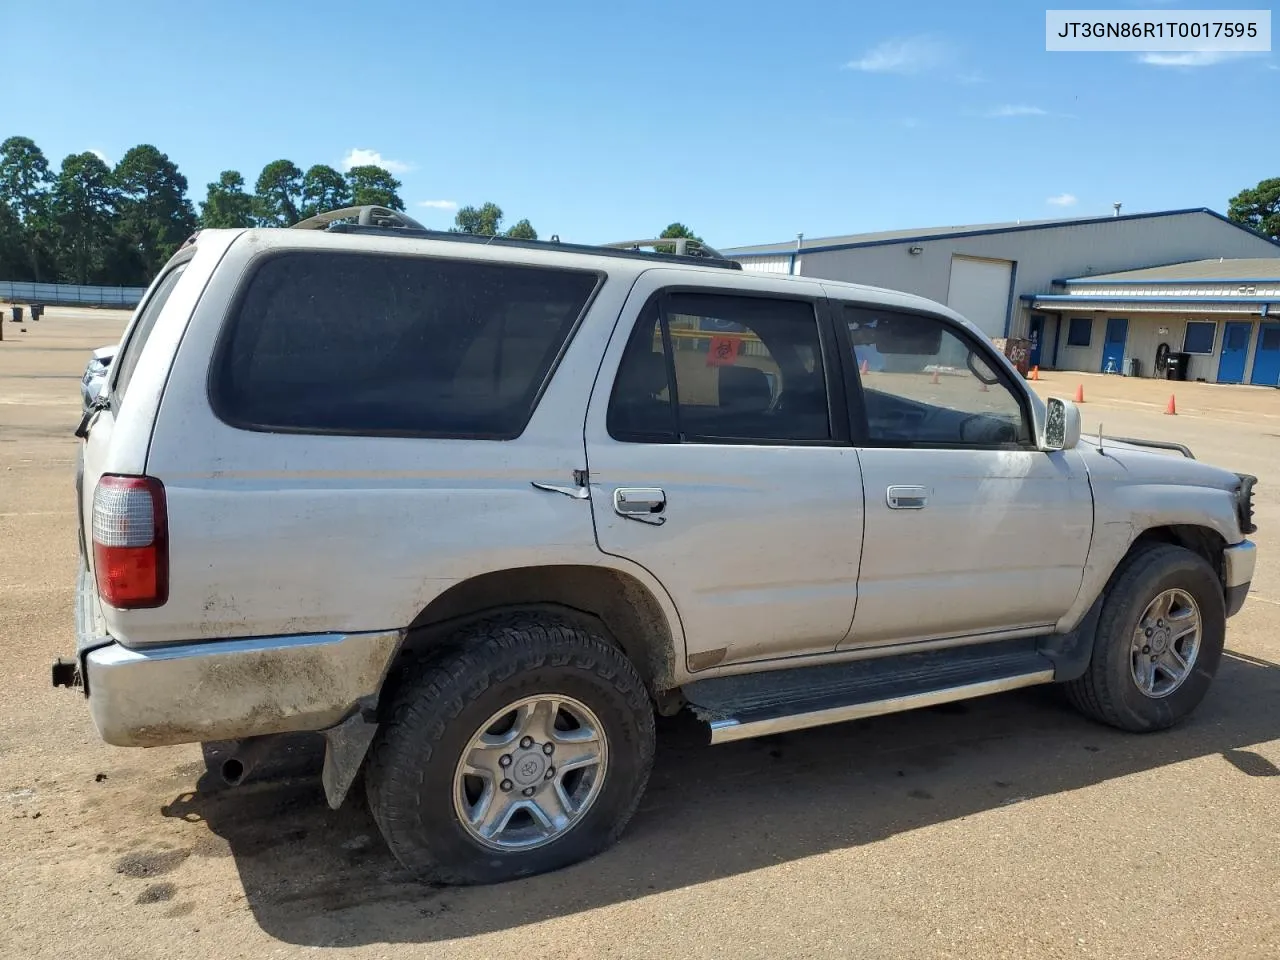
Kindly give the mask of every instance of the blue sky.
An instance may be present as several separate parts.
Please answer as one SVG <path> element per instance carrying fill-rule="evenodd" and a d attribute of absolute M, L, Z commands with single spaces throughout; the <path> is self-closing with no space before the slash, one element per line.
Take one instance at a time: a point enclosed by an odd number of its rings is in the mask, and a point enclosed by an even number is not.
<path fill-rule="evenodd" d="M 1135 54 L 1045 53 L 1043 4 L 773 2 L 608 4 L 596 2 L 385 3 L 380 0 L 106 4 L 96 0 L 0 0 L 7 55 L 0 83 L 0 134 L 34 138 L 56 165 L 66 154 L 93 148 L 113 162 L 136 142 L 152 142 L 179 164 L 197 204 L 222 168 L 240 169 L 250 186 L 264 164 L 277 158 L 339 166 L 353 155 L 382 161 L 396 170 L 409 211 L 433 227 L 452 223 L 452 205 L 497 201 L 511 221 L 527 216 L 542 235 L 593 243 L 653 235 L 672 220 L 682 220 L 716 246 L 731 246 L 870 230 L 1105 213 L 1119 200 L 1127 212 L 1199 206 L 1222 210 L 1239 189 L 1280 174 L 1280 55 L 1143 59 Z"/>

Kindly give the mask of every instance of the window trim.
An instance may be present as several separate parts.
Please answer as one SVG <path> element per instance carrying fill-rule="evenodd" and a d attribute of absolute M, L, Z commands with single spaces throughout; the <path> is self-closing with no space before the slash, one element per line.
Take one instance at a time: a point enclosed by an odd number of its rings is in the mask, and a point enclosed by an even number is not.
<path fill-rule="evenodd" d="M 1070 349 L 1087 349 L 1091 347 L 1092 343 L 1092 334 L 1095 321 L 1095 317 L 1068 317 L 1066 347 Z M 1084 321 L 1088 323 L 1087 332 L 1087 340 L 1083 343 L 1072 343 L 1072 328 L 1077 321 Z"/>
<path fill-rule="evenodd" d="M 175 272 L 184 271 L 194 258 L 196 250 L 193 246 L 174 255 L 153 281 L 144 299 L 140 302 L 132 319 L 111 362 L 106 393 L 107 399 L 113 414 L 118 414 L 121 400 L 117 393 L 117 386 L 122 365 L 119 361 L 127 356 L 133 344 L 144 316 L 164 285 Z M 171 298 L 177 287 L 176 283 L 167 297 Z M 135 360 L 131 374 L 131 380 L 137 365 Z M 160 318 L 157 313 L 152 329 Z M 146 348 L 144 343 L 140 349 Z"/>
<path fill-rule="evenodd" d="M 675 397 L 673 362 L 670 356 L 670 344 L 659 304 L 662 293 L 660 289 L 649 296 L 632 319 L 630 331 L 626 334 L 619 360 L 613 374 L 605 405 L 605 431 L 611 440 L 622 443 L 653 444 L 673 445 L 679 443 L 677 408 Z M 641 330 L 640 323 L 652 307 L 663 345 L 663 356 L 667 379 L 670 431 L 659 438 L 652 434 L 616 434 L 610 426 L 610 419 L 618 392 L 621 372 L 628 355 Z"/>
<path fill-rule="evenodd" d="M 1220 324 L 1214 320 L 1206 320 L 1188 319 L 1184 324 L 1182 352 L 1192 356 L 1212 356 L 1218 343 Z M 1213 329 L 1208 351 L 1195 351 L 1187 349 L 1187 335 L 1192 325 L 1202 326 L 1210 325 Z"/>
<path fill-rule="evenodd" d="M 983 444 L 970 442 L 908 441 L 888 441 L 871 438 L 862 383 L 846 322 L 842 315 L 836 324 L 837 334 L 841 341 L 840 361 L 850 382 L 855 385 L 850 394 L 849 415 L 855 446 L 871 449 L 913 449 L 1003 451 L 1039 451 L 1039 447 L 1029 392 L 1014 376 L 993 346 L 983 342 L 948 317 L 928 310 L 913 309 L 880 303 L 841 299 L 832 301 L 834 306 L 920 317 L 938 322 L 986 360 L 997 381 L 1011 392 L 1018 404 L 1028 439 L 1020 442 Z"/>
<path fill-rule="evenodd" d="M 545 394 L 609 278 L 608 273 L 600 269 L 482 260 L 467 257 L 430 255 L 420 253 L 319 248 L 308 246 L 273 249 L 253 257 L 244 267 L 216 338 L 206 370 L 205 387 L 206 399 L 215 417 L 226 426 L 247 432 L 286 435 L 378 438 L 511 441 L 521 438 L 535 417 Z M 392 430 L 297 427 L 256 423 L 227 414 L 218 384 L 218 375 L 242 317 L 242 309 L 252 282 L 263 267 L 276 259 L 300 254 L 336 255 L 380 260 L 395 259 L 466 265 L 497 266 L 512 265 L 525 269 L 595 277 L 595 283 L 532 397 L 527 417 L 516 432 Z"/>
<path fill-rule="evenodd" d="M 832 315 L 825 297 L 799 292 L 762 291 L 723 286 L 702 286 L 694 284 L 671 284 L 655 290 L 632 316 L 621 354 L 613 371 L 605 414 L 605 432 L 613 442 L 664 445 L 826 447 L 850 445 L 850 434 L 838 346 L 832 324 Z M 786 440 L 743 437 L 725 437 L 686 433 L 682 430 L 674 354 L 668 321 L 668 305 L 670 298 L 682 294 L 714 296 L 726 299 L 775 300 L 806 304 L 812 308 L 817 331 L 831 438 L 819 440 Z M 675 431 L 674 440 L 641 439 L 635 436 L 617 436 L 608 428 L 608 416 L 617 389 L 618 377 L 640 319 L 656 300 L 658 307 L 658 319 L 662 334 L 668 381 L 668 391 Z"/>

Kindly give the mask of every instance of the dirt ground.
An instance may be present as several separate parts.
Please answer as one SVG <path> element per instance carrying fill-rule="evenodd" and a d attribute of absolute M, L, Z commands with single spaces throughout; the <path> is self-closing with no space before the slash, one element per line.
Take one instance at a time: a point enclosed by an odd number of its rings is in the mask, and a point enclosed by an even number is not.
<path fill-rule="evenodd" d="M 1182 440 L 1199 458 L 1259 475 L 1260 564 L 1250 601 L 1229 627 L 1229 648 L 1215 688 L 1193 719 L 1176 730 L 1140 738 L 1079 719 L 1048 689 L 710 749 L 689 720 L 662 723 L 655 773 L 641 810 L 618 847 L 590 862 L 542 878 L 485 889 L 429 889 L 408 881 L 385 850 L 359 798 L 330 812 L 314 774 L 318 753 L 305 739 L 253 782 L 235 791 L 216 788 L 199 746 L 126 751 L 101 744 L 80 694 L 49 687 L 49 661 L 73 650 L 72 600 L 76 553 L 73 488 L 79 377 L 92 347 L 116 340 L 125 318 L 98 311 L 52 311 L 22 332 L 7 320 L 0 353 L 0 748 L 0 957 L 295 957 L 324 952 L 345 957 L 978 958 L 1263 958 L 1280 956 L 1280 500 L 1280 391 L 1178 383 L 1176 417 L 1164 415 L 1170 384 L 1048 372 L 1036 389 L 1070 395 L 1082 384 L 1086 431 Z"/>

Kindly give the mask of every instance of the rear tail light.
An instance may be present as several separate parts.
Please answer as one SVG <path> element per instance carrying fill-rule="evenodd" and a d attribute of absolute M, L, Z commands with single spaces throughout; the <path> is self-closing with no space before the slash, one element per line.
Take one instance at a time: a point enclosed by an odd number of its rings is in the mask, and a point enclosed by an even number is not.
<path fill-rule="evenodd" d="M 158 480 L 148 477 L 103 475 L 95 489 L 92 514 L 92 537 L 96 586 L 101 601 L 117 609 L 157 608 L 166 602 L 168 585 L 167 513 L 163 486 Z"/>

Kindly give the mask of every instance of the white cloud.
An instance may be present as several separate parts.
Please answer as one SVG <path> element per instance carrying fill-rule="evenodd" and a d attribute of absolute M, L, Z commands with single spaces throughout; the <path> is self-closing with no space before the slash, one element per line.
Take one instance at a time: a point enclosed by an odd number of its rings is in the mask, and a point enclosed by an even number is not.
<path fill-rule="evenodd" d="M 371 165 L 380 167 L 392 173 L 403 174 L 412 169 L 410 164 L 397 160 L 385 158 L 377 151 L 363 148 L 352 148 L 344 157 L 341 163 L 341 168 L 345 172 L 356 166 Z"/>
<path fill-rule="evenodd" d="M 950 49 L 942 42 L 926 35 L 884 41 L 868 51 L 860 58 L 850 61 L 844 65 L 845 69 L 876 73 L 917 74 L 938 66 L 948 59 Z"/>
<path fill-rule="evenodd" d="M 88 152 L 98 157 L 102 162 L 108 166 L 113 166 L 112 162 L 102 150 L 95 148 L 89 148 Z"/>
<path fill-rule="evenodd" d="M 1232 51 L 1192 51 L 1188 52 L 1151 52 L 1140 55 L 1139 62 L 1149 65 L 1164 67 L 1181 67 L 1194 68 L 1211 66 L 1238 58 L 1242 54 Z"/>
<path fill-rule="evenodd" d="M 987 112 L 986 116 L 990 118 L 1006 118 L 1026 116 L 1046 116 L 1049 112 L 1040 107 L 1024 105 L 1002 105 Z"/>
<path fill-rule="evenodd" d="M 450 200 L 426 200 L 418 202 L 418 206 L 442 210 L 456 210 L 458 205 L 455 201 Z"/>
<path fill-rule="evenodd" d="M 1078 201 L 1077 197 L 1072 194 L 1065 192 L 1055 196 L 1048 197 L 1046 201 L 1048 204 L 1061 207 L 1068 207 L 1076 205 Z"/>
<path fill-rule="evenodd" d="M 959 73 L 955 78 L 957 82 L 970 85 L 975 84 L 979 84 L 987 82 L 987 78 L 980 71 L 974 70 Z"/>

